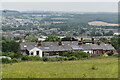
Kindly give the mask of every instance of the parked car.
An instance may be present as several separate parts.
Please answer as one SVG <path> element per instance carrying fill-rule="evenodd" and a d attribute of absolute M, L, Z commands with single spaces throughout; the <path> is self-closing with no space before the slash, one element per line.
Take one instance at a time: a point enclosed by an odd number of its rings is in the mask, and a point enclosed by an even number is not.
<path fill-rule="evenodd" d="M 11 57 L 4 56 L 0 56 L 0 59 L 4 58 L 11 59 Z"/>

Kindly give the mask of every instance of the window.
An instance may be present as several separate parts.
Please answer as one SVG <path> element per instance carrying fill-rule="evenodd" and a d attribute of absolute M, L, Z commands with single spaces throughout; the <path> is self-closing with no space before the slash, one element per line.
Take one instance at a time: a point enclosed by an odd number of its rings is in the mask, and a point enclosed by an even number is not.
<path fill-rule="evenodd" d="M 99 54 L 99 51 L 97 51 L 97 54 Z"/>
<path fill-rule="evenodd" d="M 31 52 L 31 55 L 33 55 L 33 52 Z"/>
<path fill-rule="evenodd" d="M 44 53 L 44 56 L 49 56 L 49 53 Z"/>
<path fill-rule="evenodd" d="M 39 55 L 39 51 L 36 51 L 36 54 Z"/>

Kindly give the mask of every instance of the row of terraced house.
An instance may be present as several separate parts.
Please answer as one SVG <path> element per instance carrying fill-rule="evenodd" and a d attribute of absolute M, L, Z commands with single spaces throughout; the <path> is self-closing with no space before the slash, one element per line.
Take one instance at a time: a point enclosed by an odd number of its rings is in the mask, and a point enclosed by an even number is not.
<path fill-rule="evenodd" d="M 94 39 L 90 41 L 81 41 L 83 40 L 79 41 L 67 41 L 51 42 L 21 42 L 20 45 L 20 50 L 22 55 L 32 55 L 36 56 L 37 55 L 41 57 L 46 56 L 52 56 L 57 55 L 62 56 L 65 52 L 70 51 L 75 51 L 80 50 L 85 52 L 88 53 L 96 55 L 102 55 L 104 52 L 111 51 L 113 52 L 115 50 L 113 46 L 110 44 L 106 44 L 100 41 L 95 41 Z"/>

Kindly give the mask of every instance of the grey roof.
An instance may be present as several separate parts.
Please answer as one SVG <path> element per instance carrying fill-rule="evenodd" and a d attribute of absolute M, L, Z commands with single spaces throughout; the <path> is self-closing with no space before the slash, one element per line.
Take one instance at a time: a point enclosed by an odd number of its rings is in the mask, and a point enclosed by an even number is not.
<path fill-rule="evenodd" d="M 93 51 L 94 50 L 98 50 L 103 49 L 100 45 L 96 44 L 92 44 L 90 45 Z"/>
<path fill-rule="evenodd" d="M 34 48 L 36 46 L 31 45 L 27 47 L 27 50 L 30 50 Z"/>
<path fill-rule="evenodd" d="M 41 46 L 37 47 L 38 48 L 44 51 L 44 52 L 55 51 L 61 51 L 76 50 L 97 50 L 101 49 L 106 50 L 114 50 L 114 47 L 110 44 L 101 43 L 100 45 L 96 44 L 91 44 L 93 43 L 87 44 L 78 45 L 78 41 L 64 41 L 63 40 L 62 45 L 58 45 L 58 42 L 41 42 Z M 33 42 L 24 42 L 20 43 L 20 49 L 23 50 L 27 50 L 25 49 L 29 50 L 34 49 L 32 48 L 36 47 L 37 43 Z"/>
<path fill-rule="evenodd" d="M 75 50 L 82 50 L 83 48 L 81 46 L 77 45 L 71 45 L 72 49 Z"/>
<path fill-rule="evenodd" d="M 23 42 L 21 43 L 20 44 L 20 49 L 23 50 L 27 49 L 28 46 L 35 46 L 37 44 L 34 42 Z M 26 47 L 25 48 L 25 46 L 26 46 Z"/>
<path fill-rule="evenodd" d="M 90 44 L 83 44 L 82 47 L 84 50 L 91 50 L 92 48 Z"/>
<path fill-rule="evenodd" d="M 102 49 L 105 50 L 114 50 L 115 48 L 110 44 L 100 44 L 100 47 L 104 48 Z"/>

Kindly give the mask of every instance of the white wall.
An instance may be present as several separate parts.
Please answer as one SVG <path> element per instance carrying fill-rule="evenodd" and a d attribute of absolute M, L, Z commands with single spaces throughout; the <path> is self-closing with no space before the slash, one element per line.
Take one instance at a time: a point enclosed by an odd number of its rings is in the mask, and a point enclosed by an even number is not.
<path fill-rule="evenodd" d="M 34 47 L 36 48 L 34 48 L 29 51 L 30 54 L 30 56 L 33 51 L 33 55 L 36 56 L 37 54 L 36 50 L 37 51 L 39 51 L 39 56 L 42 57 L 42 50 L 38 48 Z"/>

